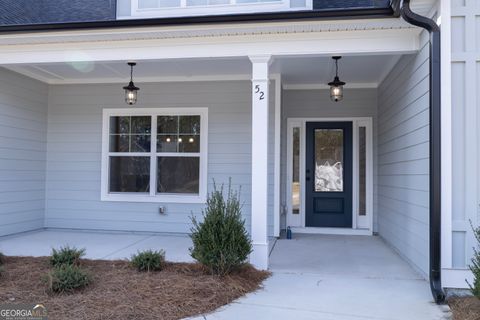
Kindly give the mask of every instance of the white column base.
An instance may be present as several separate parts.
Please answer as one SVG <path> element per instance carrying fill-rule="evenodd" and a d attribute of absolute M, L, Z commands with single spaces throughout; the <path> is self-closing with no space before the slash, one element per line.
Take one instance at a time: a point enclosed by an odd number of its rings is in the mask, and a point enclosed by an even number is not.
<path fill-rule="evenodd" d="M 256 269 L 261 270 L 266 270 L 268 269 L 269 257 L 269 247 L 268 243 L 253 243 L 253 250 L 251 254 L 250 255 L 250 262 Z"/>

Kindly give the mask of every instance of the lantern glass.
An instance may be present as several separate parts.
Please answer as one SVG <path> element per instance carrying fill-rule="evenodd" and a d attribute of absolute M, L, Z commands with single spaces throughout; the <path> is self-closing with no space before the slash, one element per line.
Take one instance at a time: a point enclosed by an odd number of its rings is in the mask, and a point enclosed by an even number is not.
<path fill-rule="evenodd" d="M 330 96 L 332 101 L 337 102 L 341 101 L 343 98 L 343 85 L 332 85 L 330 89 Z"/>
<path fill-rule="evenodd" d="M 125 89 L 125 101 L 128 105 L 132 105 L 136 104 L 137 100 L 137 98 L 138 90 L 132 89 Z"/>

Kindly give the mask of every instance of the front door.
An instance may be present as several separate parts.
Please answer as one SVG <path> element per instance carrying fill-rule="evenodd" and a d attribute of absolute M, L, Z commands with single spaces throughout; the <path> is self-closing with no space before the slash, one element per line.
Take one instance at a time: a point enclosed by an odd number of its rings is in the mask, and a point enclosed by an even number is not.
<path fill-rule="evenodd" d="M 307 122 L 306 127 L 306 199 L 306 227 L 329 227 L 352 228 L 352 152 L 352 122 Z"/>

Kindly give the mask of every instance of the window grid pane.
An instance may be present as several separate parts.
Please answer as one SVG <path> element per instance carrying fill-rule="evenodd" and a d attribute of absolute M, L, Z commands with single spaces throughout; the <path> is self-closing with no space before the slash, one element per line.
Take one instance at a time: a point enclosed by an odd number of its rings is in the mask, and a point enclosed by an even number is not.
<path fill-rule="evenodd" d="M 148 193 L 150 189 L 150 157 L 127 157 L 123 156 L 115 157 L 109 157 L 110 168 L 109 173 L 109 192 L 116 193 L 126 192 L 127 193 Z"/>
<path fill-rule="evenodd" d="M 110 118 L 110 129 L 109 152 L 150 152 L 151 148 L 151 116 L 115 116 Z"/>
<path fill-rule="evenodd" d="M 162 153 L 168 152 L 189 153 L 196 153 L 200 152 L 200 116 L 192 116 L 159 116 L 157 120 L 157 152 Z"/>
<path fill-rule="evenodd" d="M 166 193 L 193 194 L 199 194 L 199 183 L 200 161 L 200 157 L 167 157 L 163 156 L 161 157 L 157 157 L 157 194 Z"/>

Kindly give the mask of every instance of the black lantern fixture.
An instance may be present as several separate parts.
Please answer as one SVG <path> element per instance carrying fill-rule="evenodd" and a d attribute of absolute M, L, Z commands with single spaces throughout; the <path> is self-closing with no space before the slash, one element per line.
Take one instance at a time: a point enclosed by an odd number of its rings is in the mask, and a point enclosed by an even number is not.
<path fill-rule="evenodd" d="M 136 104 L 138 92 L 140 89 L 134 85 L 133 80 L 133 67 L 137 64 L 134 62 L 129 62 L 127 63 L 131 68 L 131 78 L 129 84 L 123 88 L 125 91 L 125 101 L 128 105 L 132 105 Z"/>
<path fill-rule="evenodd" d="M 337 102 L 341 101 L 343 98 L 343 86 L 347 83 L 340 81 L 340 80 L 338 76 L 338 60 L 342 58 L 341 56 L 335 56 L 331 58 L 335 60 L 336 74 L 334 80 L 328 84 L 330 87 L 330 96 L 332 101 Z"/>

